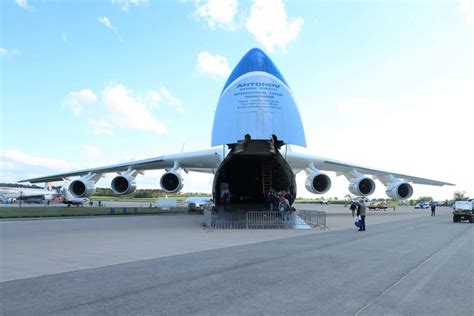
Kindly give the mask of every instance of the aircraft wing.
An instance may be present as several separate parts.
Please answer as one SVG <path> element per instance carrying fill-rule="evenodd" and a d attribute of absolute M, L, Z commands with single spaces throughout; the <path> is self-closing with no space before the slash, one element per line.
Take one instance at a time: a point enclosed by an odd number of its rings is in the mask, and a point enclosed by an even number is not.
<path fill-rule="evenodd" d="M 346 175 L 356 173 L 367 175 L 371 175 L 378 179 L 382 179 L 385 177 L 392 177 L 419 184 L 438 186 L 449 185 L 454 186 L 455 184 L 434 180 L 418 177 L 397 173 L 365 167 L 328 158 L 293 152 L 286 152 L 286 159 L 293 170 L 300 171 L 313 167 L 319 170 L 336 172 L 337 175 Z"/>
<path fill-rule="evenodd" d="M 192 171 L 209 173 L 213 173 L 217 168 L 222 160 L 222 155 L 219 150 L 210 150 L 190 152 L 163 156 L 147 159 L 94 168 L 87 169 L 48 176 L 22 180 L 18 182 L 29 182 L 33 183 L 61 181 L 69 177 L 77 176 L 81 176 L 89 174 L 99 174 L 117 172 L 123 172 L 130 169 L 139 171 L 165 169 L 170 169 L 174 167 L 178 167 L 186 171 Z"/>

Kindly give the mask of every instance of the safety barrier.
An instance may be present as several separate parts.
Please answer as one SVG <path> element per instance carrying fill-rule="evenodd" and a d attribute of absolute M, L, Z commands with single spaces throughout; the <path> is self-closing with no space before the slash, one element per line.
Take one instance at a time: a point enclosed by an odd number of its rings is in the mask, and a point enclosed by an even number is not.
<path fill-rule="evenodd" d="M 310 229 L 317 226 L 325 228 L 325 212 L 319 212 L 323 214 L 306 214 L 308 219 L 314 221 L 311 223 L 307 223 L 296 213 L 290 212 L 288 221 L 283 221 L 280 212 L 266 211 L 256 211 L 238 210 L 214 212 L 210 210 L 204 210 L 203 215 L 203 226 L 216 229 Z"/>
<path fill-rule="evenodd" d="M 203 213 L 203 225 L 209 228 L 212 227 L 212 211 L 210 210 L 204 210 Z"/>
<path fill-rule="evenodd" d="M 308 210 L 298 210 L 297 212 L 298 214 L 305 222 L 313 227 L 318 227 L 323 229 L 327 229 L 326 220 L 326 212 L 322 211 Z"/>
<path fill-rule="evenodd" d="M 286 228 L 289 224 L 289 222 L 283 222 L 280 216 L 280 212 L 264 211 L 248 211 L 246 214 L 246 228 L 249 229 L 266 228 L 264 229 L 279 228 Z"/>

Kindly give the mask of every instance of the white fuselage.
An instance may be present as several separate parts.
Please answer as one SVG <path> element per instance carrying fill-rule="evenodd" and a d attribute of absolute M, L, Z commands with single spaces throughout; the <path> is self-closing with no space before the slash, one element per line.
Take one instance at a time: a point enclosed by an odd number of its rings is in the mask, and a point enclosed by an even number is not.
<path fill-rule="evenodd" d="M 58 193 L 54 190 L 27 188 L 4 187 L 0 187 L 0 194 L 4 195 L 7 199 L 24 199 L 28 198 L 39 197 L 43 198 L 47 200 L 51 200 Z"/>

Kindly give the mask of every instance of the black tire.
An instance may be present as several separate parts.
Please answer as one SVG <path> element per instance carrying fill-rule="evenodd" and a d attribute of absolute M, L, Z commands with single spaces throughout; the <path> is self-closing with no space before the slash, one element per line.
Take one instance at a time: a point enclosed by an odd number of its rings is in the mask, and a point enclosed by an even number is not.
<path fill-rule="evenodd" d="M 453 216 L 453 222 L 457 222 L 460 220 L 456 217 L 458 216 Z"/>
<path fill-rule="evenodd" d="M 472 217 L 469 218 L 469 223 L 473 223 L 474 222 Z"/>

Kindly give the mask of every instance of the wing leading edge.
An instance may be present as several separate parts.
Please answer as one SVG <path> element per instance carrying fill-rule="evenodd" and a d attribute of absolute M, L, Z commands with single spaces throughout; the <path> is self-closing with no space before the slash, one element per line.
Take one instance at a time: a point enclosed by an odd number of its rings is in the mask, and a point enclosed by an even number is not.
<path fill-rule="evenodd" d="M 184 153 L 162 156 L 148 159 L 129 162 L 106 166 L 102 167 L 87 169 L 41 177 L 22 180 L 18 182 L 29 182 L 33 183 L 61 181 L 69 177 L 80 176 L 84 176 L 90 174 L 100 174 L 116 172 L 125 172 L 128 170 L 135 170 L 140 171 L 178 168 L 200 172 L 212 173 L 219 165 L 222 160 L 221 153 L 217 150 L 206 150 L 202 151 L 199 151 Z"/>
<path fill-rule="evenodd" d="M 312 167 L 319 170 L 326 171 L 336 172 L 337 175 L 344 175 L 349 177 L 355 173 L 371 175 L 385 183 L 387 178 L 391 179 L 395 178 L 419 184 L 438 186 L 449 185 L 454 187 L 455 184 L 413 176 L 365 167 L 345 162 L 335 160 L 323 157 L 320 157 L 307 154 L 292 152 L 288 152 L 286 157 L 288 162 L 293 169 L 298 171 L 305 170 Z"/>

